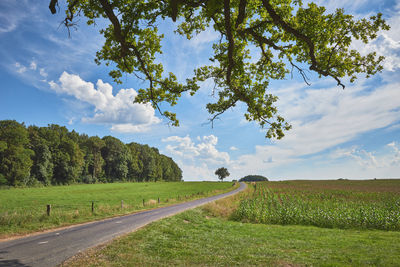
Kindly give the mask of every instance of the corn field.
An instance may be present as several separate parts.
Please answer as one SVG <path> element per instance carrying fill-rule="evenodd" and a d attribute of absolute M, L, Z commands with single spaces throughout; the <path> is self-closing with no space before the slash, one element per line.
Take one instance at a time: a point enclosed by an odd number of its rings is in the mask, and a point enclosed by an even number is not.
<path fill-rule="evenodd" d="M 269 186 L 271 182 L 253 184 L 254 191 L 242 200 L 234 216 L 237 219 L 243 221 L 267 224 L 294 225 L 311 225 L 320 227 L 335 228 L 354 228 L 363 229 L 400 230 L 400 194 L 391 192 L 367 192 L 347 190 L 331 190 L 309 187 L 298 189 L 293 187 L 273 188 Z"/>

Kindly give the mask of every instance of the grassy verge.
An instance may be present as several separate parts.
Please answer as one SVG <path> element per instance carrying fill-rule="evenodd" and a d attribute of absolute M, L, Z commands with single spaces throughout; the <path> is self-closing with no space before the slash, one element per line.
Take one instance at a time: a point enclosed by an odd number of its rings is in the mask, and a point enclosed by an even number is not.
<path fill-rule="evenodd" d="M 31 188 L 0 190 L 0 238 L 63 226 L 131 213 L 136 211 L 163 206 L 217 194 L 229 191 L 233 188 L 231 183 L 203 182 L 170 182 L 166 183 L 125 183 L 60 186 L 37 188 Z M 46 210 L 46 204 L 51 204 L 51 214 L 47 217 Z M 92 202 L 94 202 L 94 212 L 91 211 Z M 121 199 L 124 203 L 121 208 Z"/>
<path fill-rule="evenodd" d="M 136 232 L 119 239 L 100 249 L 90 251 L 65 264 L 65 266 L 302 266 L 306 265 L 327 266 L 398 266 L 400 262 L 400 232 L 396 232 L 372 230 L 347 230 L 320 228 L 311 226 L 288 226 L 253 224 L 229 221 L 219 217 L 212 217 L 208 212 L 198 208 L 173 217 L 156 222 Z"/>

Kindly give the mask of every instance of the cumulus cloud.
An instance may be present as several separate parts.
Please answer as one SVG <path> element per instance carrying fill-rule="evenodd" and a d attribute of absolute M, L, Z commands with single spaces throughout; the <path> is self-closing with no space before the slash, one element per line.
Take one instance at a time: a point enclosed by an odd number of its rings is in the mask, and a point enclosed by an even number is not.
<path fill-rule="evenodd" d="M 91 117 L 83 117 L 81 122 L 90 123 L 111 125 L 111 130 L 125 133 L 142 132 L 148 131 L 152 125 L 159 123 L 161 121 L 155 116 L 155 112 L 150 104 L 145 104 L 133 103 L 138 93 L 133 89 L 122 89 L 115 95 L 113 95 L 113 89 L 111 85 L 103 82 L 100 78 L 96 84 L 96 88 L 93 83 L 85 81 L 76 75 L 63 72 L 59 79 L 58 83 L 53 81 L 49 82 L 50 88 L 60 94 L 67 94 L 81 101 L 94 106 L 94 115 Z"/>
<path fill-rule="evenodd" d="M 182 137 L 176 136 L 172 136 L 162 139 L 162 142 L 169 143 L 166 147 L 166 150 L 171 154 L 175 156 L 183 158 L 188 161 L 199 161 L 211 164 L 228 164 L 230 161 L 230 157 L 228 153 L 219 151 L 216 147 L 218 142 L 218 138 L 213 135 L 198 137 L 196 144 L 189 136 Z"/>
<path fill-rule="evenodd" d="M 199 137 L 199 136 L 194 140 L 188 135 L 184 137 L 172 136 L 162 139 L 162 142 L 166 143 L 165 147 L 167 154 L 170 154 L 182 169 L 184 179 L 185 181 L 218 180 L 214 174 L 214 173 L 217 168 L 223 166 L 229 166 L 232 162 L 228 153 L 226 152 L 220 151 L 215 147 L 218 143 L 218 137 L 211 135 Z"/>
<path fill-rule="evenodd" d="M 36 62 L 32 61 L 30 64 L 30 69 L 32 70 L 36 70 L 37 69 L 37 65 Z"/>
<path fill-rule="evenodd" d="M 14 66 L 15 66 L 17 72 L 21 74 L 25 72 L 26 72 L 27 68 L 19 63 L 20 62 L 16 62 Z"/>
<path fill-rule="evenodd" d="M 236 148 L 238 147 L 232 146 L 230 148 L 231 151 L 237 151 L 240 149 Z"/>
<path fill-rule="evenodd" d="M 205 163 L 193 164 L 188 164 L 178 159 L 177 164 L 181 167 L 183 174 L 184 180 L 187 181 L 204 181 L 217 180 L 217 179 L 214 173 L 215 171 L 209 165 Z"/>

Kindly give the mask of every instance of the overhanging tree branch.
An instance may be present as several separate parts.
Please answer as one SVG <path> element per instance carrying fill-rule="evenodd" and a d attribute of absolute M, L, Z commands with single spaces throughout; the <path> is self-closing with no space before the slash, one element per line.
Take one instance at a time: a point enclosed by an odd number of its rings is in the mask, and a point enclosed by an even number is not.
<path fill-rule="evenodd" d="M 262 0 L 263 5 L 272 19 L 276 24 L 281 26 L 285 31 L 293 35 L 297 38 L 305 42 L 309 49 L 309 56 L 311 61 L 310 70 L 313 70 L 324 76 L 329 76 L 334 78 L 340 86 L 344 89 L 345 85 L 342 83 L 338 77 L 329 72 L 329 70 L 324 70 L 320 68 L 315 56 L 315 48 L 314 43 L 311 38 L 302 33 L 298 30 L 294 28 L 284 21 L 277 13 L 271 5 L 269 0 Z"/>

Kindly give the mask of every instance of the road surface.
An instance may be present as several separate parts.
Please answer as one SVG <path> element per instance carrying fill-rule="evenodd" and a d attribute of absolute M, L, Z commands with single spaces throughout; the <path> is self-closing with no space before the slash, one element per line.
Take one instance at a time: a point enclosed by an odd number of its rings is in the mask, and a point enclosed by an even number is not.
<path fill-rule="evenodd" d="M 240 182 L 240 187 L 230 192 L 223 194 L 201 199 L 133 214 L 94 222 L 86 224 L 26 237 L 13 240 L 0 242 L 0 267 L 37 267 L 56 266 L 80 252 L 108 241 L 116 237 L 133 231 L 149 223 L 196 207 L 234 194 L 245 189 L 246 185 Z"/>

